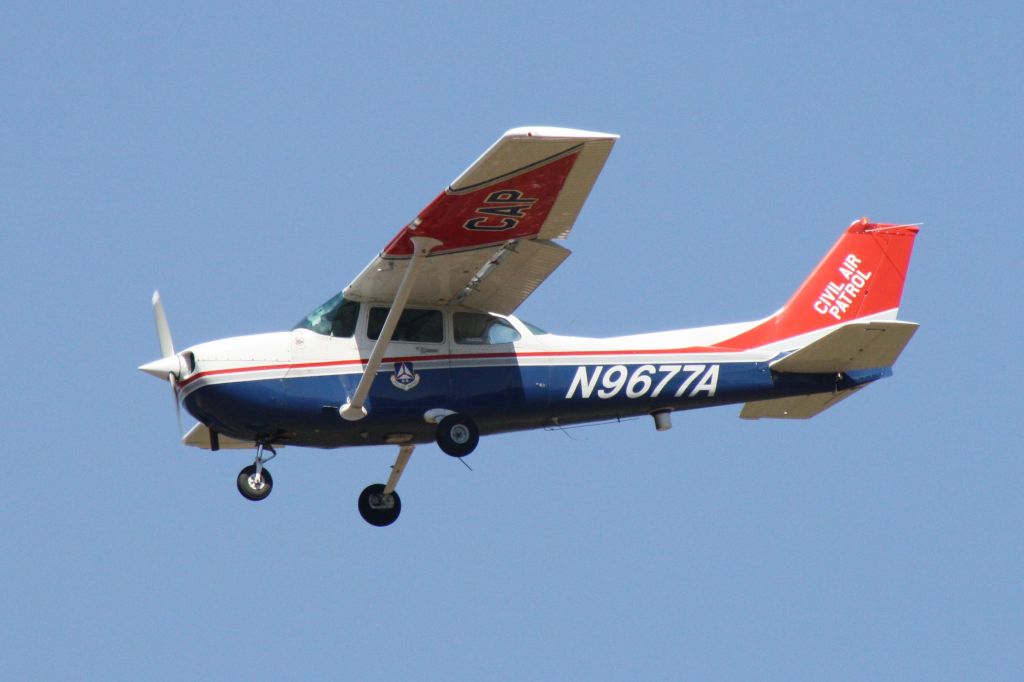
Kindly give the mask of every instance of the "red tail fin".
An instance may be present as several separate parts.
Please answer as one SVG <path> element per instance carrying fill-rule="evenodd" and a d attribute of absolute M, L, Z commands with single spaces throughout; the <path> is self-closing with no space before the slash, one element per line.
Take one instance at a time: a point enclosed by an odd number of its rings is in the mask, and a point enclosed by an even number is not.
<path fill-rule="evenodd" d="M 901 298 L 912 248 L 919 227 L 907 225 L 874 224 L 863 218 L 849 227 L 815 269 L 780 311 L 754 328 L 718 345 L 734 348 L 754 348 L 845 322 L 876 316 L 891 310 L 894 318 Z"/>

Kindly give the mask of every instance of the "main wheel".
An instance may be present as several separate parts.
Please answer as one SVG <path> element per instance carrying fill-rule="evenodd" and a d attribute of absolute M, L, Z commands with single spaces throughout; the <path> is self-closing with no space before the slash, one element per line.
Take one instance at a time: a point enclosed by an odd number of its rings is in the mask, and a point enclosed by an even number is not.
<path fill-rule="evenodd" d="M 358 499 L 358 509 L 363 519 L 371 525 L 381 527 L 391 525 L 398 517 L 401 510 L 401 503 L 399 495 L 394 491 L 386 496 L 382 494 L 385 488 L 384 484 L 372 484 L 363 490 Z"/>
<path fill-rule="evenodd" d="M 436 431 L 436 439 L 439 446 L 445 453 L 455 457 L 463 457 L 471 453 L 476 447 L 479 441 L 479 432 L 473 420 L 463 415 L 451 414 L 441 420 Z"/>
<path fill-rule="evenodd" d="M 238 475 L 237 482 L 238 489 L 242 496 L 252 501 L 259 501 L 265 499 L 271 492 L 273 484 L 273 480 L 268 469 L 264 466 L 261 473 L 257 475 L 256 465 L 254 464 L 242 469 Z"/>

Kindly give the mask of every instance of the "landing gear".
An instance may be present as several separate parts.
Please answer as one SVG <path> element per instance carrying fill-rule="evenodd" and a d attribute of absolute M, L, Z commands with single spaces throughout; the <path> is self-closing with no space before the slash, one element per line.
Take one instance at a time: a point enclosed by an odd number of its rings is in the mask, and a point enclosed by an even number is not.
<path fill-rule="evenodd" d="M 237 478 L 237 487 L 242 496 L 252 501 L 260 501 L 266 498 L 272 492 L 273 480 L 268 469 L 264 468 L 263 464 L 276 456 L 276 452 L 271 446 L 260 443 L 257 447 L 257 452 L 255 462 L 241 470 Z M 264 457 L 264 452 L 271 452 L 270 457 Z"/>
<path fill-rule="evenodd" d="M 372 525 L 380 527 L 392 524 L 399 516 L 401 509 L 401 500 L 395 489 L 415 446 L 411 444 L 402 444 L 387 484 L 373 484 L 364 489 L 358 499 L 358 506 L 359 512 L 363 519 Z"/>
<path fill-rule="evenodd" d="M 237 480 L 237 486 L 240 493 L 246 498 L 252 501 L 259 501 L 265 499 L 270 493 L 272 489 L 273 483 L 269 470 L 265 469 L 257 473 L 257 466 L 253 464 L 242 469 L 239 474 Z"/>
<path fill-rule="evenodd" d="M 366 522 L 374 526 L 383 527 L 392 524 L 399 516 L 401 509 L 401 501 L 398 493 L 394 491 L 384 495 L 385 484 L 372 484 L 363 490 L 358 499 L 358 508 L 361 515 Z"/>
<path fill-rule="evenodd" d="M 479 441 L 479 431 L 471 418 L 458 414 L 450 414 L 442 419 L 438 425 L 436 432 L 436 439 L 439 446 L 446 454 L 460 458 L 472 453 Z"/>

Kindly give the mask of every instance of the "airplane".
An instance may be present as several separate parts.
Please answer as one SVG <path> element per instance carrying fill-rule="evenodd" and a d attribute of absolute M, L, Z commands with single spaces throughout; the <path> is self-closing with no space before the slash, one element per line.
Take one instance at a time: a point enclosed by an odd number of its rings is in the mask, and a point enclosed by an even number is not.
<path fill-rule="evenodd" d="M 329 448 L 391 444 L 399 450 L 386 483 L 367 486 L 357 498 L 362 519 L 375 526 L 390 526 L 400 515 L 401 503 L 396 487 L 417 445 L 434 442 L 447 454 L 460 459 L 474 451 L 481 435 L 650 416 L 658 432 L 672 428 L 672 412 L 742 403 L 740 418 L 808 419 L 892 372 L 892 366 L 919 325 L 896 319 L 918 225 L 873 223 L 864 218 L 853 222 L 780 310 L 760 320 L 662 332 L 598 338 L 555 335 L 516 317 L 513 312 L 571 253 L 557 242 L 566 239 L 618 136 L 566 128 L 532 127 L 510 129 L 393 238 L 345 289 L 306 315 L 289 331 L 221 339 L 175 351 L 159 292 L 151 298 L 162 357 L 138 368 L 171 384 L 179 417 L 182 404 L 198 422 L 182 439 L 185 445 L 211 450 L 256 448 L 254 461 L 239 472 L 236 487 L 245 498 L 258 502 L 269 496 L 274 482 L 266 465 L 282 446 Z"/>

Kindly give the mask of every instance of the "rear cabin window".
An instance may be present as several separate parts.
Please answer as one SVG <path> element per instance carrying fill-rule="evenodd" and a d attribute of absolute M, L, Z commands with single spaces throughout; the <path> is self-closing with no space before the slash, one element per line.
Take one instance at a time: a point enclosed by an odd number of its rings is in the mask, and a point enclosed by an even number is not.
<path fill-rule="evenodd" d="M 537 335 L 545 335 L 549 334 L 549 332 L 537 326 L 523 320 L 519 320 L 532 334 Z"/>
<path fill-rule="evenodd" d="M 455 342 L 461 344 L 497 344 L 510 343 L 520 340 L 521 336 L 506 320 L 491 315 L 480 313 L 454 313 L 453 317 Z"/>
<path fill-rule="evenodd" d="M 444 337 L 443 332 L 443 317 L 441 312 L 437 310 L 406 309 L 402 312 L 391 340 L 396 341 L 436 343 L 441 343 Z M 367 333 L 368 338 L 374 340 L 378 339 L 390 309 L 385 307 L 375 307 L 370 309 L 368 322 Z"/>
<path fill-rule="evenodd" d="M 345 299 L 340 293 L 317 308 L 297 324 L 294 329 L 305 328 L 322 335 L 338 337 L 353 337 L 360 308 L 360 303 Z"/>

